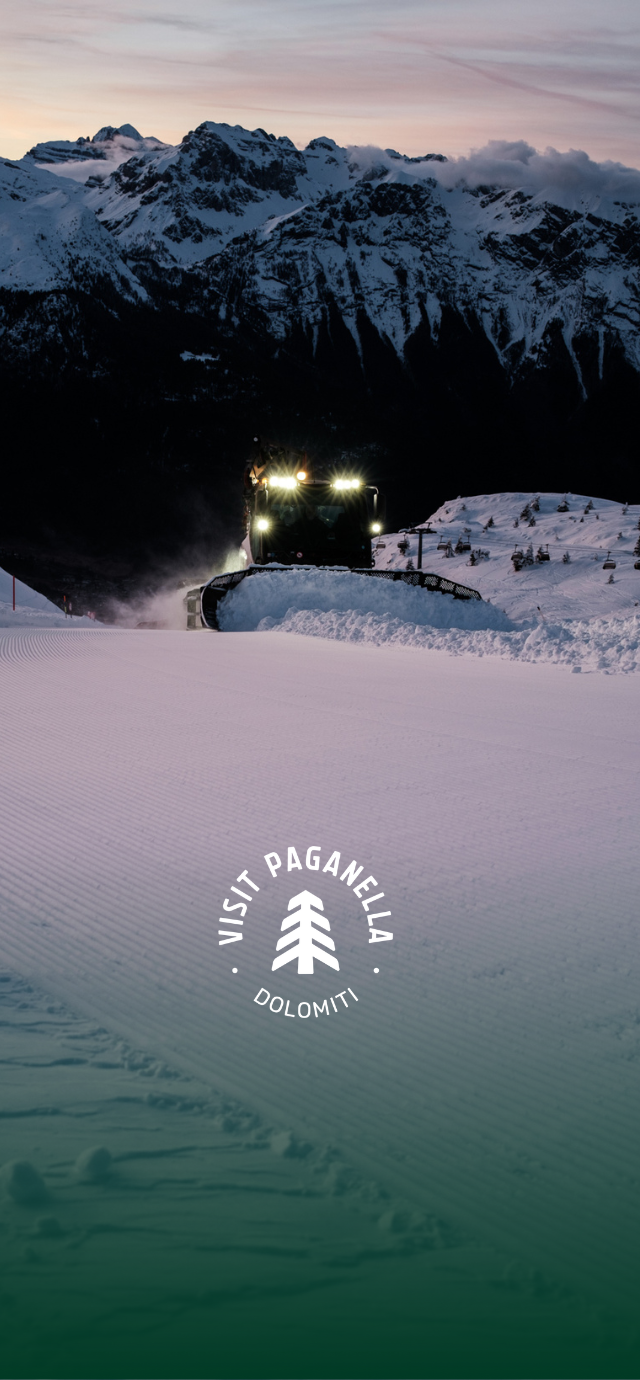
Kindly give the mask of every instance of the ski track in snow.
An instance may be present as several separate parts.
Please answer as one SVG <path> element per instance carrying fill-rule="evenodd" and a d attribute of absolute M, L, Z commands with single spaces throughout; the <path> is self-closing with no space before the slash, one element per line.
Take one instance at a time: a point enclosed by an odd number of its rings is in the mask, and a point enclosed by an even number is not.
<path fill-rule="evenodd" d="M 576 1286 L 630 1303 L 640 1204 L 636 1176 L 638 1031 L 637 683 L 634 678 L 564 677 L 555 667 L 443 656 L 389 646 L 348 646 L 269 633 L 220 637 L 185 633 L 65 631 L 0 636 L 4 746 L 0 828 L 2 965 L 36 982 L 147 1054 L 240 1100 L 268 1121 L 322 1149 L 335 1144 L 361 1177 L 469 1235 L 515 1251 L 525 1238 L 530 1257 Z M 286 1023 L 252 1001 L 272 964 L 258 970 L 244 948 L 238 976 L 216 938 L 220 902 L 243 868 L 260 873 L 266 851 L 315 845 L 356 858 L 377 876 L 392 904 L 396 940 L 377 977 L 362 981 L 359 1006 L 324 1023 Z"/>
<path fill-rule="evenodd" d="M 15 1204 L 6 1192 L 7 1172 L 0 1167 L 0 1281 L 12 1299 L 3 1324 L 3 1367 L 8 1375 L 69 1374 L 70 1338 L 86 1337 L 88 1356 L 78 1373 L 93 1374 L 92 1359 L 98 1347 L 104 1373 L 121 1373 L 109 1364 L 110 1350 L 125 1336 L 127 1374 L 189 1374 L 191 1357 L 215 1334 L 217 1367 L 220 1372 L 221 1329 L 214 1326 L 221 1306 L 236 1359 L 244 1337 L 258 1333 L 262 1365 L 271 1322 L 279 1351 L 282 1332 L 288 1328 L 288 1355 L 296 1354 L 289 1323 L 294 1309 L 300 1330 L 298 1374 L 304 1374 L 331 1317 L 330 1347 L 335 1351 L 336 1319 L 351 1317 L 362 1355 L 361 1319 L 368 1319 L 379 1298 L 385 1313 L 385 1342 L 392 1364 L 379 1363 L 380 1334 L 371 1339 L 378 1374 L 405 1371 L 397 1359 L 423 1340 L 425 1296 L 429 1299 L 431 1339 L 451 1358 L 450 1318 L 464 1319 L 462 1352 L 487 1345 L 475 1320 L 490 1318 L 499 1336 L 512 1331 L 516 1351 L 526 1353 L 539 1334 L 554 1338 L 556 1355 L 579 1347 L 590 1359 L 600 1357 L 600 1374 L 612 1373 L 611 1348 L 587 1301 L 521 1260 L 466 1240 L 440 1219 L 402 1207 L 360 1176 L 336 1151 L 302 1143 L 256 1116 L 253 1110 L 131 1047 L 24 980 L 0 969 L 2 1149 L 8 1161 L 30 1159 L 43 1187 L 39 1201 Z M 102 1175 L 86 1172 L 96 1146 L 110 1158 Z M 175 1339 L 167 1335 L 166 1318 L 185 1320 Z M 257 1374 L 250 1360 L 246 1368 L 232 1359 L 230 1373 Z"/>

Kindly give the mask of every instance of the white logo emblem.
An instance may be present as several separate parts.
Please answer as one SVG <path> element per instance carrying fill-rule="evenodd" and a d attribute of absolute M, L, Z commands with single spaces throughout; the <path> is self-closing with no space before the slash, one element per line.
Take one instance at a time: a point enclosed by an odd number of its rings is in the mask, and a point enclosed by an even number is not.
<path fill-rule="evenodd" d="M 353 1010 L 376 988 L 381 968 L 372 964 L 379 952 L 370 946 L 393 941 L 393 931 L 378 928 L 378 921 L 389 923 L 391 916 L 389 901 L 375 876 L 354 859 L 345 864 L 348 854 L 323 849 L 313 845 L 304 851 L 290 846 L 280 854 L 274 851 L 264 854 L 258 862 L 238 875 L 223 903 L 218 942 L 226 956 L 226 945 L 233 945 L 230 973 L 247 1000 L 268 1012 L 293 1019 L 322 1018 Z M 290 871 L 315 872 L 324 896 L 305 888 L 292 895 Z M 341 974 L 340 980 L 348 985 L 338 992 L 328 990 L 331 979 L 329 970 Z M 280 991 L 273 991 L 275 973 Z"/>

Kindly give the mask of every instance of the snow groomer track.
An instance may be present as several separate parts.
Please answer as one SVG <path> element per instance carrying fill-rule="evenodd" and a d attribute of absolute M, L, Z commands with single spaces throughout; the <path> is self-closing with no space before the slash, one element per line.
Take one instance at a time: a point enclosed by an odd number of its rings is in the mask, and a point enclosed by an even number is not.
<path fill-rule="evenodd" d="M 479 592 L 455 581 L 436 574 L 422 571 L 378 570 L 371 568 L 348 571 L 344 568 L 292 566 L 252 566 L 248 569 L 214 577 L 202 590 L 200 611 L 203 623 L 207 628 L 219 631 L 221 627 L 218 617 L 218 612 L 221 601 L 249 576 L 261 575 L 267 578 L 283 573 L 295 578 L 298 572 L 316 572 L 323 577 L 334 575 L 365 576 L 450 595 L 459 600 L 482 600 Z M 195 612 L 195 602 L 191 601 L 190 613 Z"/>

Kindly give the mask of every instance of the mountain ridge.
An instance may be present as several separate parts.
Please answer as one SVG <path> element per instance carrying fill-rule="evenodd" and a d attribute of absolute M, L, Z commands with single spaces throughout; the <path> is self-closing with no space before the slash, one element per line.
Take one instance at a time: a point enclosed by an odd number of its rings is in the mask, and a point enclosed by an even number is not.
<path fill-rule="evenodd" d="M 41 175 L 47 157 L 52 177 L 77 180 L 84 166 L 86 187 L 77 186 L 78 203 L 107 231 L 117 257 L 148 292 L 161 277 L 180 286 L 174 300 L 192 311 L 200 306 L 203 282 L 208 292 L 207 307 L 233 284 L 237 264 L 250 311 L 280 340 L 300 322 L 314 334 L 323 301 L 334 301 L 358 345 L 354 318 L 361 306 L 378 333 L 402 356 L 407 342 L 426 317 L 435 340 L 443 306 L 479 320 L 509 379 L 523 366 L 540 367 L 554 331 L 560 329 L 583 396 L 587 393 L 580 353 L 583 340 L 596 345 L 600 377 L 607 335 L 618 341 L 633 370 L 640 371 L 640 173 L 617 181 L 636 201 L 622 201 L 610 176 L 602 191 L 589 184 L 581 197 L 574 186 L 562 196 L 527 189 L 528 161 L 521 154 L 522 186 L 513 188 L 451 179 L 451 166 L 441 154 L 411 159 L 392 150 L 342 149 L 328 138 L 313 139 L 302 152 L 286 138 L 205 121 L 174 147 L 143 138 L 131 126 L 105 127 L 93 139 L 65 147 L 59 142 L 38 146 L 22 160 Z M 103 176 L 86 170 L 104 159 L 107 164 Z M 303 277 L 299 271 L 300 248 L 308 256 Z M 503 158 L 506 169 L 511 177 L 513 159 Z M 439 182 L 433 168 L 450 180 Z"/>

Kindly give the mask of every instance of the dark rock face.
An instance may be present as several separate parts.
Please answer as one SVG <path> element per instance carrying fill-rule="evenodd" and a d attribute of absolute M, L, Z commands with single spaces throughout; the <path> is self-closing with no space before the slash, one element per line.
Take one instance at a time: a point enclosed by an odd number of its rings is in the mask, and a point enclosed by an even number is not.
<path fill-rule="evenodd" d="M 451 494 L 534 488 L 575 490 L 638 501 L 636 422 L 638 406 L 640 221 L 637 206 L 614 201 L 577 209 L 520 189 L 442 185 L 442 158 L 407 159 L 392 151 L 346 152 L 327 139 L 316 139 L 301 153 L 288 139 L 205 123 L 174 150 L 137 136 L 140 148 L 96 187 L 17 165 L 5 165 L 5 201 L 33 232 L 28 259 L 15 254 L 0 280 L 1 384 L 11 466 L 0 539 L 0 562 L 51 594 L 84 590 L 88 607 L 179 570 L 186 575 L 221 556 L 240 536 L 242 465 L 255 433 L 306 448 L 320 460 L 341 455 L 388 490 L 392 527 L 416 520 Z M 120 131 L 105 134 L 111 158 Z"/>

